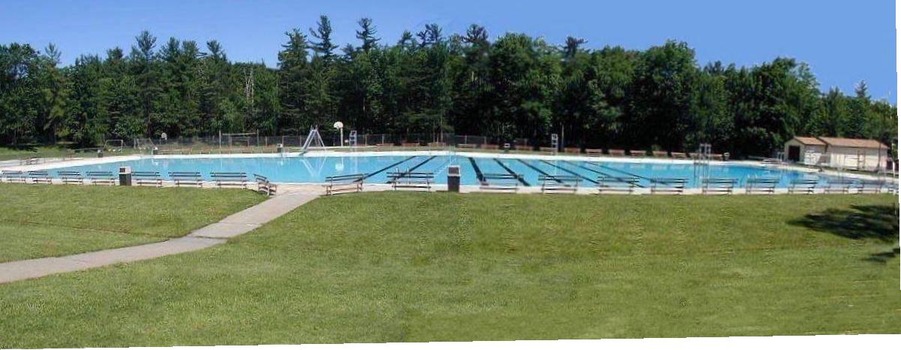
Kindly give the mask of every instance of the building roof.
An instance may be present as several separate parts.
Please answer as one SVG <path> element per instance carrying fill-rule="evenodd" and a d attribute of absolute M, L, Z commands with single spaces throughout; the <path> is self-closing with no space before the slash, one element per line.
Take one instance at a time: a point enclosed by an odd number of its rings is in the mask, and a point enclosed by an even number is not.
<path fill-rule="evenodd" d="M 822 141 L 814 137 L 808 137 L 796 136 L 792 139 L 794 139 L 805 145 L 813 145 L 824 146 L 827 144 Z"/>
<path fill-rule="evenodd" d="M 877 140 L 859 139 L 840 138 L 830 137 L 820 137 L 819 139 L 826 144 L 830 146 L 839 147 L 862 148 L 881 149 L 885 149 L 889 148 Z"/>

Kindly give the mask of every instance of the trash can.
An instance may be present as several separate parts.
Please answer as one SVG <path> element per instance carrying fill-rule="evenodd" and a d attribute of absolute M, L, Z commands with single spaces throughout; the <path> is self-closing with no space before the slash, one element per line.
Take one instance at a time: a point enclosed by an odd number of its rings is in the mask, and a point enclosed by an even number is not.
<path fill-rule="evenodd" d="M 153 149 L 151 151 L 151 155 L 157 155 L 158 153 L 158 147 L 153 147 Z"/>
<path fill-rule="evenodd" d="M 460 169 L 459 165 L 451 165 L 448 168 L 447 178 L 448 188 L 448 192 L 459 192 L 460 186 Z"/>
<path fill-rule="evenodd" d="M 280 144 L 277 144 L 277 153 L 280 154 L 284 153 L 284 145 L 282 143 L 278 143 Z"/>
<path fill-rule="evenodd" d="M 122 186 L 131 186 L 132 182 L 132 169 L 128 166 L 123 166 L 119 168 L 119 185 Z"/>
<path fill-rule="evenodd" d="M 98 158 L 102 158 L 103 156 L 103 151 L 102 149 L 98 149 L 97 152 L 97 156 Z"/>

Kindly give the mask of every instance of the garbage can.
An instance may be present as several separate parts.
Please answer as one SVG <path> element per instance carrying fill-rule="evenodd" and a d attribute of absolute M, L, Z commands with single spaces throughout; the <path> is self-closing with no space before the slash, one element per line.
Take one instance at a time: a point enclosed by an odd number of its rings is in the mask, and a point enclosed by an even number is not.
<path fill-rule="evenodd" d="M 159 152 L 158 147 L 153 147 L 151 151 L 151 155 L 158 155 Z"/>
<path fill-rule="evenodd" d="M 102 158 L 103 156 L 103 151 L 102 149 L 98 149 L 97 152 L 97 156 L 98 158 Z"/>
<path fill-rule="evenodd" d="M 459 165 L 453 165 L 448 167 L 447 179 L 448 187 L 448 192 L 459 192 L 460 186 L 460 169 Z"/>
<path fill-rule="evenodd" d="M 119 185 L 122 186 L 131 186 L 132 182 L 132 169 L 128 166 L 123 166 L 119 168 Z"/>
<path fill-rule="evenodd" d="M 277 153 L 280 154 L 284 153 L 284 145 L 282 143 L 278 143 L 280 144 L 277 144 Z"/>

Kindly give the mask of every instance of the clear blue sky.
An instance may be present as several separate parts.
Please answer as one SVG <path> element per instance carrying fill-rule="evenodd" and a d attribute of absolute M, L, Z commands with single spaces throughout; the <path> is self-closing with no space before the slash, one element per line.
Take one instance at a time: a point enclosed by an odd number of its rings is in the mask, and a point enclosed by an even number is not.
<path fill-rule="evenodd" d="M 873 98 L 896 99 L 894 0 L 841 1 L 789 0 L 684 0 L 582 1 L 560 0 L 539 2 L 470 0 L 436 1 L 411 0 L 353 1 L 197 1 L 193 0 L 119 1 L 88 1 L 2 0 L 0 4 L 0 43 L 23 42 L 42 48 L 52 42 L 62 50 L 64 65 L 72 64 L 79 54 L 104 54 L 106 49 L 119 45 L 128 51 L 139 31 L 147 29 L 158 38 L 158 46 L 171 37 L 202 42 L 219 39 L 231 61 L 263 61 L 274 68 L 278 51 L 285 40 L 284 32 L 295 27 L 306 30 L 314 25 L 320 13 L 331 17 L 336 42 L 357 44 L 354 34 L 357 19 L 364 16 L 372 17 L 384 42 L 394 43 L 405 28 L 415 32 L 432 21 L 442 26 L 445 34 L 462 33 L 470 23 L 486 26 L 492 39 L 506 32 L 523 32 L 560 45 L 568 35 L 586 39 L 589 47 L 598 48 L 608 45 L 619 45 L 632 49 L 645 49 L 669 39 L 684 40 L 695 50 L 700 65 L 715 60 L 749 66 L 769 61 L 778 56 L 792 57 L 811 65 L 823 91 L 835 86 L 850 94 L 859 80 L 866 80 Z"/>

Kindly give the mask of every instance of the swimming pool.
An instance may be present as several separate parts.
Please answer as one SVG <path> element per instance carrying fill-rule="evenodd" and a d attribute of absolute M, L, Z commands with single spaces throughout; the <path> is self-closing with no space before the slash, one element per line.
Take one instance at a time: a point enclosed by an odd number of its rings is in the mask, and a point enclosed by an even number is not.
<path fill-rule="evenodd" d="M 119 166 L 129 166 L 135 171 L 159 171 L 165 180 L 169 172 L 186 171 L 200 171 L 204 177 L 208 177 L 210 172 L 242 172 L 267 176 L 272 182 L 289 183 L 323 183 L 328 176 L 351 174 L 365 174 L 365 183 L 388 183 L 388 172 L 400 171 L 433 172 L 436 184 L 447 184 L 447 168 L 452 165 L 460 165 L 462 185 L 479 185 L 479 180 L 486 174 L 518 174 L 522 176 L 521 186 L 540 186 L 539 175 L 557 175 L 578 176 L 581 180 L 580 186 L 596 186 L 598 177 L 603 176 L 624 177 L 631 176 L 638 177 L 640 187 L 649 187 L 651 178 L 687 178 L 687 187 L 694 188 L 700 187 L 701 178 L 736 178 L 742 186 L 748 178 L 779 178 L 779 187 L 787 187 L 794 178 L 818 178 L 820 183 L 825 183 L 829 177 L 763 165 L 712 162 L 708 165 L 698 165 L 686 160 L 645 160 L 605 158 L 535 156 L 522 156 L 503 154 L 428 152 L 407 152 L 403 153 L 374 153 L 364 154 L 342 153 L 323 153 L 315 155 L 214 157 L 162 156 L 52 169 L 56 171 L 110 171 L 117 173 Z"/>

